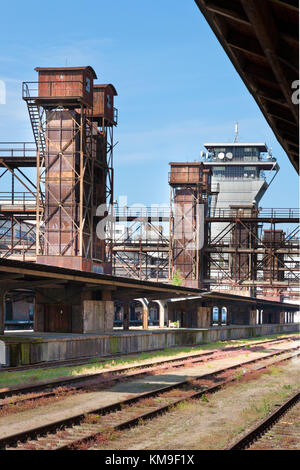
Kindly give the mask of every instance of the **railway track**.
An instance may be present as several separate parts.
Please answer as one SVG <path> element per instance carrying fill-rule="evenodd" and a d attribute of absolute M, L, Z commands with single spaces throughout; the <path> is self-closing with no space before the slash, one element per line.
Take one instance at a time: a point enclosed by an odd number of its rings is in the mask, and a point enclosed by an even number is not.
<path fill-rule="evenodd" d="M 179 383 L 160 387 L 148 392 L 137 395 L 110 405 L 95 409 L 86 414 L 79 415 L 16 434 L 0 439 L 0 448 L 4 449 L 31 450 L 38 449 L 59 450 L 76 449 L 83 445 L 90 447 L 109 433 L 122 430 L 137 425 L 142 420 L 150 419 L 171 409 L 176 405 L 184 401 L 198 399 L 223 387 L 239 379 L 264 370 L 273 365 L 278 364 L 300 355 L 300 354 L 283 351 L 280 358 L 278 352 L 263 358 L 252 359 L 243 363 L 227 367 L 215 372 L 183 380 Z"/>
<path fill-rule="evenodd" d="M 232 444 L 227 450 L 287 450 L 291 449 L 295 450 L 300 448 L 300 426 L 299 422 L 300 408 L 300 391 L 299 391 L 262 421 Z"/>
<path fill-rule="evenodd" d="M 81 389 L 86 381 L 98 380 L 101 379 L 103 385 L 116 381 L 124 380 L 129 378 L 138 377 L 159 371 L 163 371 L 172 367 L 175 368 L 184 367 L 186 363 L 198 364 L 207 360 L 220 359 L 233 354 L 239 354 L 244 351 L 252 351 L 261 346 L 266 346 L 269 344 L 276 344 L 299 339 L 296 337 L 284 339 L 277 339 L 258 342 L 256 341 L 250 344 L 233 346 L 220 351 L 216 349 L 210 351 L 188 354 L 178 358 L 165 359 L 157 360 L 151 363 L 145 363 L 117 368 L 105 370 L 97 373 L 66 377 L 45 382 L 41 382 L 34 384 L 11 388 L 6 387 L 0 390 L 0 400 L 4 400 L 10 397 L 35 393 L 38 395 L 23 399 L 23 401 L 39 399 L 43 397 L 50 397 L 55 396 L 55 389 L 70 386 L 75 390 Z M 3 405 L 0 401 L 0 410 Z M 18 404 L 22 401 L 18 399 Z"/>
<path fill-rule="evenodd" d="M 38 405 L 43 404 L 48 400 L 54 399 L 64 398 L 68 395 L 88 391 L 89 386 L 103 388 L 115 383 L 140 378 L 152 374 L 161 373 L 174 368 L 181 368 L 187 366 L 194 366 L 209 361 L 231 357 L 241 354 L 241 348 L 235 348 L 235 350 L 228 351 L 225 353 L 221 351 L 200 354 L 180 360 L 172 359 L 162 362 L 152 367 L 148 365 L 145 369 L 141 369 L 142 366 L 131 367 L 117 371 L 107 376 L 103 372 L 92 376 L 88 375 L 82 378 L 75 378 L 76 384 L 63 381 L 58 382 L 54 388 L 49 389 L 49 384 L 44 384 L 32 387 L 32 386 L 19 389 L 17 395 L 11 396 L 13 390 L 0 394 L 0 399 L 2 398 L 0 405 L 0 411 L 9 408 L 10 413 L 20 411 L 28 402 L 30 407 L 34 407 L 38 401 Z M 281 354 L 280 350 L 275 355 Z M 290 350 L 296 350 L 299 348 L 294 348 Z M 251 351 L 250 347 L 247 351 Z"/>

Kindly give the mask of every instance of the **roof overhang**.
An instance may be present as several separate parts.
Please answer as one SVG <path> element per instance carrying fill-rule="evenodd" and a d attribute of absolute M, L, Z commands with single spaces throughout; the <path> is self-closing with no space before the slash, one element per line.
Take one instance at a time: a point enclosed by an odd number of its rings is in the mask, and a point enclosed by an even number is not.
<path fill-rule="evenodd" d="M 224 49 L 245 84 L 257 103 L 279 142 L 283 147 L 295 169 L 299 172 L 299 116 L 298 103 L 296 98 L 299 78 L 299 10 L 298 0 L 226 0 L 195 0 L 196 3 Z"/>
<path fill-rule="evenodd" d="M 56 285 L 61 286 L 65 284 L 78 286 L 84 286 L 88 289 L 97 290 L 111 290 L 113 299 L 117 300 L 143 298 L 156 299 L 182 297 L 199 295 L 204 290 L 171 285 L 167 283 L 144 281 L 91 272 L 87 272 L 47 265 L 35 263 L 4 259 L 0 259 L 0 286 L 7 290 L 27 289 L 33 291 L 38 288 Z"/>
<path fill-rule="evenodd" d="M 90 66 L 84 66 L 80 67 L 36 67 L 34 70 L 38 72 L 56 71 L 60 72 L 61 71 L 69 72 L 82 70 L 86 70 L 88 69 L 92 74 L 94 79 L 97 79 L 97 77 L 96 73 L 92 67 Z"/>
<path fill-rule="evenodd" d="M 267 147 L 265 143 L 251 143 L 245 142 L 247 143 L 241 142 L 229 142 L 227 143 L 204 143 L 205 148 L 210 149 L 210 148 L 231 147 L 249 147 L 253 148 L 253 147 L 257 148 L 261 152 L 266 152 L 268 151 Z"/>

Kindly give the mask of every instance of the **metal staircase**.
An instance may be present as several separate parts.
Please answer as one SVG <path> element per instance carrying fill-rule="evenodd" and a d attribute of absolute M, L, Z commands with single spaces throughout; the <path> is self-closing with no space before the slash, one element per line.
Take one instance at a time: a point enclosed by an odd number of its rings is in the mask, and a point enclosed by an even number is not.
<path fill-rule="evenodd" d="M 35 98 L 31 94 L 30 89 L 27 82 L 23 82 L 23 99 L 26 101 L 32 127 L 34 138 L 36 145 L 37 149 L 42 157 L 45 153 L 46 144 L 44 130 L 42 125 L 42 121 L 39 107 L 36 103 Z"/>
<path fill-rule="evenodd" d="M 35 141 L 38 151 L 39 149 L 40 155 L 44 155 L 45 153 L 46 144 L 43 130 L 42 128 L 39 132 L 40 121 L 39 108 L 36 104 L 35 101 L 30 99 L 31 100 L 26 100 L 32 128 Z"/>

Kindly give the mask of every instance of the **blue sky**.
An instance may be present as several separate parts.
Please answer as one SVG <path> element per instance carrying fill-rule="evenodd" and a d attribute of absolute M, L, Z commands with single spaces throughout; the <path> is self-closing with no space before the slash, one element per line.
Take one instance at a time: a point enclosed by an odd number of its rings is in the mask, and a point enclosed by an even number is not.
<path fill-rule="evenodd" d="M 119 109 L 119 125 L 115 132 L 115 141 L 119 142 L 115 149 L 115 198 L 127 194 L 129 204 L 169 203 L 168 166 L 169 161 L 197 160 L 206 141 L 232 141 L 234 136 L 234 123 L 239 121 L 240 141 L 264 141 L 271 147 L 282 168 L 260 204 L 264 207 L 298 207 L 298 183 L 297 174 L 254 101 L 218 42 L 193 0 L 154 0 L 150 2 L 143 0 L 99 0 L 93 3 L 75 0 L 53 1 L 49 4 L 34 0 L 26 2 L 5 2 L 1 7 L 2 12 L 0 54 L 0 79 L 6 83 L 7 103 L 0 106 L 0 141 L 32 141 L 32 134 L 26 106 L 21 97 L 21 82 L 37 80 L 35 66 L 68 66 L 91 65 L 97 73 L 99 83 L 114 83 L 118 93 L 115 104 Z"/>

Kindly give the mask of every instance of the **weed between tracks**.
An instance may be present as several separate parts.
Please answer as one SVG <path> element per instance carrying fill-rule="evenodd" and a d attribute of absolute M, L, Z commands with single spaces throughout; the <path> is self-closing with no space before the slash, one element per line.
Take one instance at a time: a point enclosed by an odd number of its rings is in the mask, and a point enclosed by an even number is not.
<path fill-rule="evenodd" d="M 295 359 L 283 365 L 276 366 L 276 374 L 271 370 L 257 371 L 250 376 L 242 378 L 237 382 L 223 388 L 213 394 L 203 394 L 200 399 L 187 401 L 174 406 L 170 412 L 155 418 L 147 422 L 142 422 L 139 427 L 120 432 L 118 439 L 94 446 L 95 449 L 110 450 L 119 450 L 166 449 L 183 450 L 204 449 L 211 450 L 224 449 L 241 433 L 262 419 L 273 409 L 275 404 L 282 403 L 298 389 L 300 380 L 299 359 Z"/>
<path fill-rule="evenodd" d="M 0 417 L 4 417 L 12 414 L 27 410 L 33 409 L 39 406 L 43 406 L 48 405 L 52 403 L 56 403 L 74 394 L 74 389 L 69 387 L 58 387 L 55 391 L 55 396 L 46 397 L 34 398 L 35 394 L 33 393 L 23 396 L 13 398 L 17 401 L 11 402 L 9 397 L 2 402 L 3 406 L 0 410 Z M 78 393 L 84 393 L 83 389 L 75 392 Z M 27 400 L 23 402 L 21 400 Z"/>

